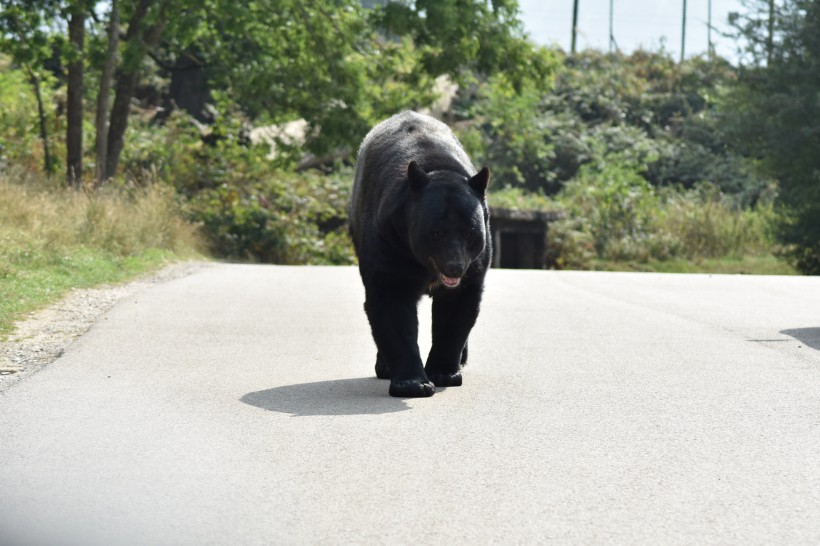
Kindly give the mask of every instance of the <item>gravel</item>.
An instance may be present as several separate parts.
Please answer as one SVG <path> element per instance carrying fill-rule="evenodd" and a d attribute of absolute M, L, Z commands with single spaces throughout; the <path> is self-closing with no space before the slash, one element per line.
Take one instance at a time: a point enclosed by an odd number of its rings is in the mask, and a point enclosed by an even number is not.
<path fill-rule="evenodd" d="M 186 276 L 209 265 L 202 262 L 183 262 L 168 266 L 159 271 L 131 282 L 119 285 L 106 285 L 94 288 L 72 290 L 66 297 L 46 308 L 31 313 L 15 325 L 15 330 L 0 345 L 0 393 L 59 358 L 70 344 L 87 331 L 103 315 L 118 302 L 153 285 Z"/>

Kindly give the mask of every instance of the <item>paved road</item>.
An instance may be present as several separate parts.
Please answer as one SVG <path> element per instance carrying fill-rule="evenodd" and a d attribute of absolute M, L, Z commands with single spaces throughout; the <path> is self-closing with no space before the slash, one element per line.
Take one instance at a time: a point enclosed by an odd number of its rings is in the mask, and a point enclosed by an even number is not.
<path fill-rule="evenodd" d="M 215 265 L 143 291 L 117 305 L 57 361 L 0 395 L 0 544 L 117 545 L 595 543 L 646 544 L 820 544 L 820 278 L 794 278 L 518 271 L 491 270 L 482 314 L 471 339 L 471 355 L 463 387 L 441 390 L 431 399 L 389 399 L 386 383 L 371 376 L 375 354 L 362 308 L 363 293 L 355 269 Z M 421 304 L 423 332 L 429 331 L 429 302 Z M 421 341 L 423 353 L 429 346 L 429 333 Z"/>

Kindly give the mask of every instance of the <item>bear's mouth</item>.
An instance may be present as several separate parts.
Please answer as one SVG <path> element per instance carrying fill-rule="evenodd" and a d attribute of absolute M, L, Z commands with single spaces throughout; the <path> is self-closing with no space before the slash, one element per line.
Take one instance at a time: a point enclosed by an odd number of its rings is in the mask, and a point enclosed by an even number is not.
<path fill-rule="evenodd" d="M 443 285 L 448 288 L 454 288 L 458 287 L 461 281 L 461 277 L 449 277 L 439 273 L 439 279 L 442 284 Z"/>
<path fill-rule="evenodd" d="M 459 286 L 461 281 L 462 277 L 451 277 L 443 274 L 436 265 L 435 261 L 432 257 L 428 258 L 433 270 L 437 274 L 439 283 L 447 288 L 455 288 Z"/>

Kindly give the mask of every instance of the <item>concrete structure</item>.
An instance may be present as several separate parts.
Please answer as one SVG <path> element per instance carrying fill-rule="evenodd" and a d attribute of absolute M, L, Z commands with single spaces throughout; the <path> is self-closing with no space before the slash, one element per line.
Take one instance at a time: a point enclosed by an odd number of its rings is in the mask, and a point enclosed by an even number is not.
<path fill-rule="evenodd" d="M 548 261 L 548 241 L 547 237 L 550 222 L 560 219 L 560 213 L 543 211 L 511 209 L 496 207 L 491 207 L 491 226 L 492 238 L 494 246 L 493 267 L 498 268 L 527 269 L 544 269 L 552 265 Z"/>

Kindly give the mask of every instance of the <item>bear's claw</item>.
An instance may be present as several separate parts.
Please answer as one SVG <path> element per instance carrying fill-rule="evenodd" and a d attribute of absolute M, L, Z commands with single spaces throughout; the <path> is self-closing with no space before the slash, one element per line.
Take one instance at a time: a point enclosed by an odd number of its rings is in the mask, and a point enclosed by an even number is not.
<path fill-rule="evenodd" d="M 402 381 L 391 381 L 389 392 L 390 396 L 406 398 L 413 397 L 431 397 L 435 392 L 435 386 L 432 382 L 428 381 L 423 382 L 418 380 L 404 380 Z"/>
<path fill-rule="evenodd" d="M 462 385 L 462 375 L 460 371 L 453 373 L 427 371 L 428 379 L 437 387 L 453 387 Z"/>

